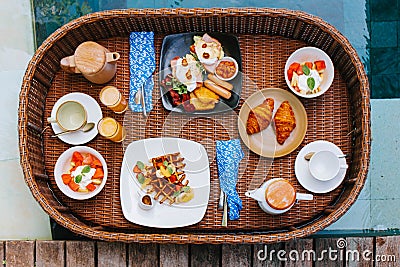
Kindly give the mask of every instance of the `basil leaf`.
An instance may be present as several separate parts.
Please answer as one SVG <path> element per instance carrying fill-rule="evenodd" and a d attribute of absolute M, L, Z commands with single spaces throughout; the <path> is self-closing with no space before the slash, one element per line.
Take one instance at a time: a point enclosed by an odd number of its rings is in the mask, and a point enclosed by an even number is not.
<path fill-rule="evenodd" d="M 89 165 L 86 165 L 82 170 L 83 175 L 85 173 L 86 173 L 90 172 L 91 168 Z"/>
<path fill-rule="evenodd" d="M 168 161 L 164 161 L 163 164 L 166 168 L 168 165 Z"/>
<path fill-rule="evenodd" d="M 82 175 L 77 175 L 75 178 L 75 183 L 80 183 L 82 180 Z"/>
<path fill-rule="evenodd" d="M 310 89 L 313 90 L 315 85 L 315 81 L 314 78 L 310 77 L 307 79 L 307 84 Z"/>
<path fill-rule="evenodd" d="M 307 65 L 304 64 L 302 67 L 303 73 L 308 76 L 310 74 L 310 70 Z"/>
<path fill-rule="evenodd" d="M 140 172 L 137 176 L 137 178 L 140 184 L 143 184 L 145 180 L 145 178 L 143 174 L 141 173 Z"/>
<path fill-rule="evenodd" d="M 145 167 L 143 162 L 139 161 L 137 161 L 136 165 L 137 165 L 139 169 L 143 171 Z"/>

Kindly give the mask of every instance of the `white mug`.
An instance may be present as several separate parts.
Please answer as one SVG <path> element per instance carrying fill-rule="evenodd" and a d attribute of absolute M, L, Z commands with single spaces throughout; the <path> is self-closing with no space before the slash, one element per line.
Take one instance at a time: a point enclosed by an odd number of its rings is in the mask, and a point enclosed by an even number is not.
<path fill-rule="evenodd" d="M 340 169 L 347 169 L 349 165 L 345 164 L 341 164 L 340 160 L 338 155 L 330 151 L 319 151 L 314 154 L 311 158 L 309 162 L 309 170 L 313 177 L 321 181 L 327 181 L 333 179 L 339 173 Z"/>
<path fill-rule="evenodd" d="M 66 101 L 61 104 L 57 109 L 55 117 L 50 117 L 46 119 L 50 123 L 56 123 L 62 130 L 67 131 L 75 131 L 80 129 L 86 125 L 87 119 L 87 113 L 83 105 L 76 101 Z"/>
<path fill-rule="evenodd" d="M 275 178 L 267 181 L 259 188 L 254 190 L 246 191 L 245 195 L 254 199 L 257 200 L 259 205 L 264 212 L 274 215 L 276 215 L 284 213 L 291 209 L 296 202 L 296 200 L 312 200 L 314 196 L 310 194 L 296 193 L 294 188 L 289 181 L 286 180 L 281 178 Z M 292 187 L 293 191 L 293 196 L 289 196 L 292 200 L 288 207 L 284 209 L 277 209 L 271 206 L 267 201 L 268 187 L 269 189 L 270 185 L 279 180 L 281 180 L 285 181 Z"/>

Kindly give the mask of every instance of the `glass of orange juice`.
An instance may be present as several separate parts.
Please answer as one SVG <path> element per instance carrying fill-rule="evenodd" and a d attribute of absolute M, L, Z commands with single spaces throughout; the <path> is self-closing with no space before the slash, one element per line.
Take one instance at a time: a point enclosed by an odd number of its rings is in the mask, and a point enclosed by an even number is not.
<path fill-rule="evenodd" d="M 114 119 L 110 117 L 103 117 L 98 123 L 97 127 L 100 134 L 101 135 L 106 138 L 112 141 L 117 142 L 121 142 L 125 139 L 126 135 L 126 131 L 125 127 L 120 124 L 119 122 Z"/>
<path fill-rule="evenodd" d="M 100 101 L 106 106 L 112 110 L 116 113 L 122 113 L 126 111 L 128 107 L 128 105 L 127 101 L 120 91 L 116 87 L 112 86 L 106 86 L 101 90 L 100 95 Z"/>

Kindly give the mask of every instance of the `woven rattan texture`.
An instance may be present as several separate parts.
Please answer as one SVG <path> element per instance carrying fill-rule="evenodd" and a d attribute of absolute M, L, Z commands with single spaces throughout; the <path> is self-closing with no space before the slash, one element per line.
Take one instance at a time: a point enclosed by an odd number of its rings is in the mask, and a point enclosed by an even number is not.
<path fill-rule="evenodd" d="M 215 140 L 225 140 L 238 137 L 237 124 L 237 115 L 245 99 L 258 89 L 274 87 L 287 89 L 283 74 L 284 62 L 292 52 L 307 44 L 282 37 L 273 37 L 265 35 L 238 35 L 243 61 L 243 87 L 240 104 L 234 111 L 221 114 L 202 117 L 190 116 L 170 113 L 164 109 L 161 102 L 157 79 L 153 97 L 154 107 L 146 121 L 139 113 L 128 112 L 123 115 L 116 115 L 102 105 L 103 115 L 111 116 L 122 122 L 127 129 L 129 135 L 123 144 L 116 144 L 99 136 L 87 144 L 96 149 L 105 157 L 109 170 L 107 183 L 102 192 L 92 199 L 83 201 L 72 200 L 62 194 L 56 186 L 53 175 L 53 169 L 58 156 L 70 146 L 51 136 L 51 130 L 45 133 L 46 170 L 50 177 L 51 186 L 59 200 L 77 217 L 91 224 L 114 228 L 146 229 L 128 221 L 123 217 L 120 201 L 119 175 L 125 147 L 132 141 L 147 138 L 165 136 L 186 138 L 202 143 L 209 153 L 211 176 L 211 196 L 206 214 L 201 222 L 179 231 L 227 231 L 221 226 L 222 212 L 217 209 L 219 191 L 217 169 L 215 159 Z M 333 203 L 341 192 L 342 186 L 330 193 L 316 195 L 313 201 L 304 201 L 297 204 L 286 214 L 278 216 L 267 215 L 258 206 L 254 200 L 244 196 L 244 192 L 251 188 L 261 185 L 263 181 L 277 177 L 285 178 L 291 181 L 299 192 L 307 192 L 298 183 L 294 174 L 294 163 L 296 155 L 303 146 L 315 140 L 327 140 L 337 144 L 347 155 L 352 155 L 349 119 L 349 105 L 348 92 L 340 75 L 336 70 L 333 84 L 329 91 L 321 97 L 314 99 L 300 99 L 306 108 L 308 119 L 308 127 L 306 136 L 300 147 L 288 155 L 272 161 L 258 156 L 250 151 L 243 145 L 245 156 L 240 167 L 238 190 L 243 202 L 243 209 L 239 220 L 229 222 L 228 230 L 257 230 L 282 229 L 303 224 L 320 216 L 325 208 Z M 91 84 L 80 75 L 71 75 L 59 70 L 50 88 L 46 101 L 45 116 L 49 116 L 54 103 L 62 96 L 71 92 L 82 92 L 90 95 L 100 102 L 98 95 L 103 86 Z M 117 75 L 110 83 L 123 91 L 125 96 L 129 94 L 129 67 L 128 63 L 129 45 L 127 38 L 112 38 L 98 42 L 112 51 L 118 51 L 122 56 L 118 62 Z M 157 59 L 158 63 L 163 35 L 156 35 L 155 42 Z"/>

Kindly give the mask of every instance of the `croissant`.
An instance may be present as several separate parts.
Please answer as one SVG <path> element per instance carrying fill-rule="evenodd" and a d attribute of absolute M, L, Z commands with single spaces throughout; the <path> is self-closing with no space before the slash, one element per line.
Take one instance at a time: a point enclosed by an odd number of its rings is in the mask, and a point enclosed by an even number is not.
<path fill-rule="evenodd" d="M 274 121 L 276 130 L 276 134 L 277 142 L 281 145 L 284 143 L 296 126 L 296 121 L 294 113 L 288 101 L 283 101 L 277 110 L 276 115 L 275 113 Z"/>
<path fill-rule="evenodd" d="M 274 100 L 271 98 L 266 98 L 263 103 L 259 105 L 252 110 L 250 112 L 248 117 L 246 126 L 246 130 L 249 135 L 260 132 L 268 127 L 272 119 L 273 112 L 274 108 Z"/>

